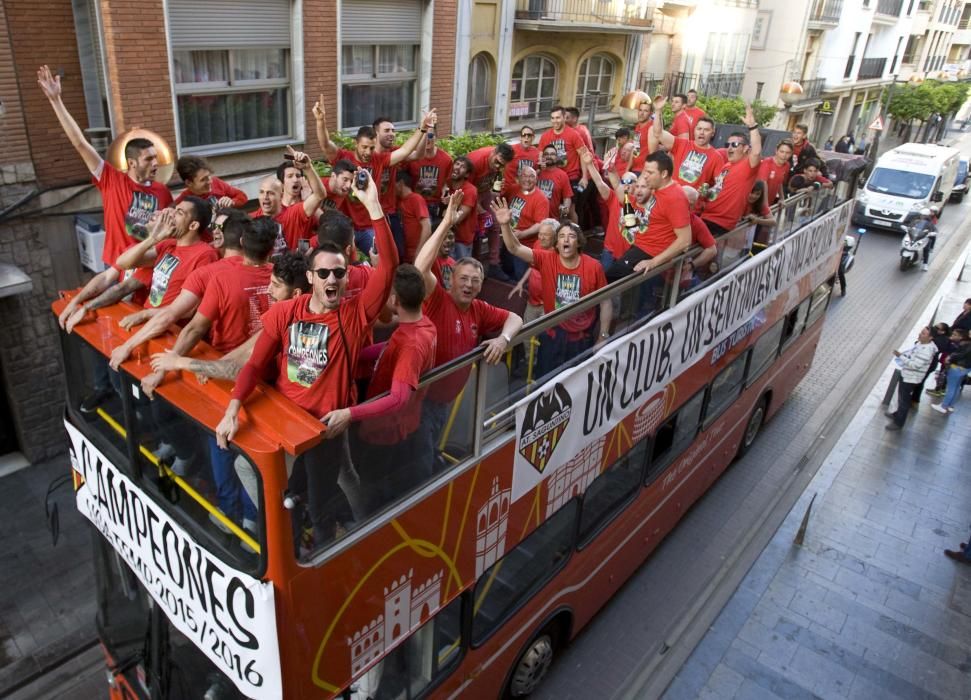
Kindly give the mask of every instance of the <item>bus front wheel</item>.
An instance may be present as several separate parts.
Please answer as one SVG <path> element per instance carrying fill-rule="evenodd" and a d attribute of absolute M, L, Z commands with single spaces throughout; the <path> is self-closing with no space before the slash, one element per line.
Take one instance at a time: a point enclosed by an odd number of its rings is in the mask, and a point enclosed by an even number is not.
<path fill-rule="evenodd" d="M 768 403 L 768 397 L 763 395 L 753 410 L 747 422 L 737 453 L 737 459 L 745 455 L 754 443 L 759 433 L 764 422 Z"/>
<path fill-rule="evenodd" d="M 534 637 L 521 654 L 516 663 L 509 679 L 505 695 L 506 698 L 523 698 L 528 696 L 536 690 L 546 676 L 554 659 L 556 648 L 556 640 L 555 631 L 552 626 L 547 626 Z"/>

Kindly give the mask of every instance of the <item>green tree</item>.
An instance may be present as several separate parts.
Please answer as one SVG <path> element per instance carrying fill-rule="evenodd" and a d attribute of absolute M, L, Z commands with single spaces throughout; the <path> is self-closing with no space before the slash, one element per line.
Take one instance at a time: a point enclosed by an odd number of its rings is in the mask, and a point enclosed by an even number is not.
<path fill-rule="evenodd" d="M 741 124 L 745 114 L 746 102 L 737 97 L 729 98 L 713 96 L 699 97 L 698 105 L 718 124 Z M 757 99 L 753 103 L 753 112 L 758 124 L 765 126 L 771 121 L 777 112 L 777 108 L 769 105 Z"/>

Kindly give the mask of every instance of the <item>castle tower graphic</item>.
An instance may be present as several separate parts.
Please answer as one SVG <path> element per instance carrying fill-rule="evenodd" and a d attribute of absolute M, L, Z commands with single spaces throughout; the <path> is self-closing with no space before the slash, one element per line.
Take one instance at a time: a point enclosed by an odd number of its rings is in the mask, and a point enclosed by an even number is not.
<path fill-rule="evenodd" d="M 505 549 L 506 530 L 511 496 L 511 489 L 499 490 L 499 478 L 493 478 L 490 496 L 486 503 L 478 510 L 476 518 L 476 549 L 475 560 L 477 577 L 503 556 Z"/>
<path fill-rule="evenodd" d="M 386 646 L 390 646 L 410 628 L 411 590 L 411 579 L 413 575 L 413 569 L 409 569 L 407 576 L 403 575 L 391 583 L 391 587 L 384 587 L 385 598 L 384 637 Z"/>
<path fill-rule="evenodd" d="M 353 637 L 347 639 L 348 645 L 351 651 L 351 657 L 352 675 L 356 675 L 383 654 L 385 646 L 384 641 L 384 617 L 379 615 L 365 627 L 354 633 Z"/>
<path fill-rule="evenodd" d="M 423 584 L 418 586 L 411 597 L 411 614 L 410 623 L 411 629 L 416 629 L 434 613 L 441 606 L 441 585 L 444 571 L 440 570 Z"/>
<path fill-rule="evenodd" d="M 547 480 L 547 501 L 546 512 L 547 518 L 572 498 L 583 493 L 600 473 L 603 450 L 606 440 L 605 435 L 584 448 L 568 462 L 555 471 L 553 475 Z"/>

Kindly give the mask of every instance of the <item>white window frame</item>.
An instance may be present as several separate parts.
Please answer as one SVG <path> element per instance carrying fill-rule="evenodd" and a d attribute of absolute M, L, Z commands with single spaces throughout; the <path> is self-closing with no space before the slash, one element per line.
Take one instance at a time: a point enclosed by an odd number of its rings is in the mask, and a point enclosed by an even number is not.
<path fill-rule="evenodd" d="M 602 52 L 598 52 L 588 57 L 582 61 L 578 70 L 575 101 L 579 102 L 581 97 L 588 91 L 591 76 L 589 72 L 589 65 L 591 60 L 596 58 L 600 60 L 600 69 L 596 76 L 596 84 L 598 87 L 605 76 L 603 69 L 605 64 L 609 66 L 608 83 L 606 94 L 602 92 L 599 99 L 609 95 L 615 80 L 617 67 L 613 58 L 608 54 Z M 582 82 L 584 89 L 580 90 Z"/>
<path fill-rule="evenodd" d="M 409 81 L 414 83 L 414 108 L 415 112 L 410 119 L 395 121 L 396 129 L 412 129 L 418 127 L 418 117 L 417 112 L 420 108 L 422 85 L 420 70 L 423 46 L 419 43 L 409 44 L 340 44 L 340 51 L 341 58 L 340 63 L 339 89 L 341 96 L 340 105 L 340 130 L 345 131 L 355 131 L 362 126 L 370 126 L 370 123 L 364 124 L 344 124 L 343 117 L 343 86 L 348 85 L 389 85 Z M 394 46 L 398 47 L 411 46 L 414 52 L 414 71 L 387 73 L 379 73 L 379 55 L 381 46 Z M 351 46 L 366 46 L 371 47 L 373 54 L 372 58 L 374 69 L 371 73 L 353 74 L 344 74 L 344 49 Z"/>
<path fill-rule="evenodd" d="M 559 86 L 559 67 L 556 60 L 543 53 L 533 53 L 523 57 L 513 65 L 510 76 L 510 103 L 530 101 L 528 97 L 521 95 L 518 99 L 514 95 L 516 89 L 512 83 L 516 81 L 515 74 L 517 65 L 523 64 L 522 78 L 518 79 L 521 83 L 519 93 L 523 91 L 526 79 L 526 71 L 525 62 L 531 59 L 537 59 L 548 62 L 553 68 L 553 89 L 551 98 L 541 98 L 542 88 L 542 82 L 546 77 L 543 72 L 543 64 L 540 65 L 540 73 L 537 84 L 538 93 L 534 99 L 537 107 L 531 114 L 509 118 L 509 123 L 517 123 L 530 120 L 534 120 L 542 116 L 539 111 L 539 102 L 544 99 L 551 99 L 554 105 L 556 104 Z"/>

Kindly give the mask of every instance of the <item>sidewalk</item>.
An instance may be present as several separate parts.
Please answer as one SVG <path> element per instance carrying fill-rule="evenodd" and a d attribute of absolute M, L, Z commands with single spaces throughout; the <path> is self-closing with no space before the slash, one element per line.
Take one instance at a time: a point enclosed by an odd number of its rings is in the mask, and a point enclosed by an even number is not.
<path fill-rule="evenodd" d="M 0 697 L 6 696 L 10 691 L 95 643 L 95 615 L 96 601 L 90 529 L 74 505 L 74 493 L 70 480 L 52 495 L 51 503 L 58 503 L 60 534 L 56 548 L 45 521 L 45 496 L 52 479 L 70 474 L 69 458 L 66 453 L 59 458 L 21 470 L 0 480 L 0 563 L 0 588 L 3 592 L 0 602 Z"/>
<path fill-rule="evenodd" d="M 887 368 L 778 531 L 665 692 L 666 700 L 694 698 L 919 698 L 947 700 L 971 696 L 971 568 L 947 559 L 942 552 L 967 540 L 971 518 L 971 486 L 967 472 L 971 450 L 971 392 L 966 391 L 950 418 L 930 410 L 926 394 L 901 433 L 887 433 L 881 402 L 893 370 L 888 358 Z M 938 308 L 937 318 L 950 323 L 971 291 L 971 264 L 958 282 L 958 273 L 971 251 L 970 244 L 915 328 L 900 336 L 899 346 L 905 345 Z M 802 546 L 793 542 L 813 495 L 815 499 Z"/>

